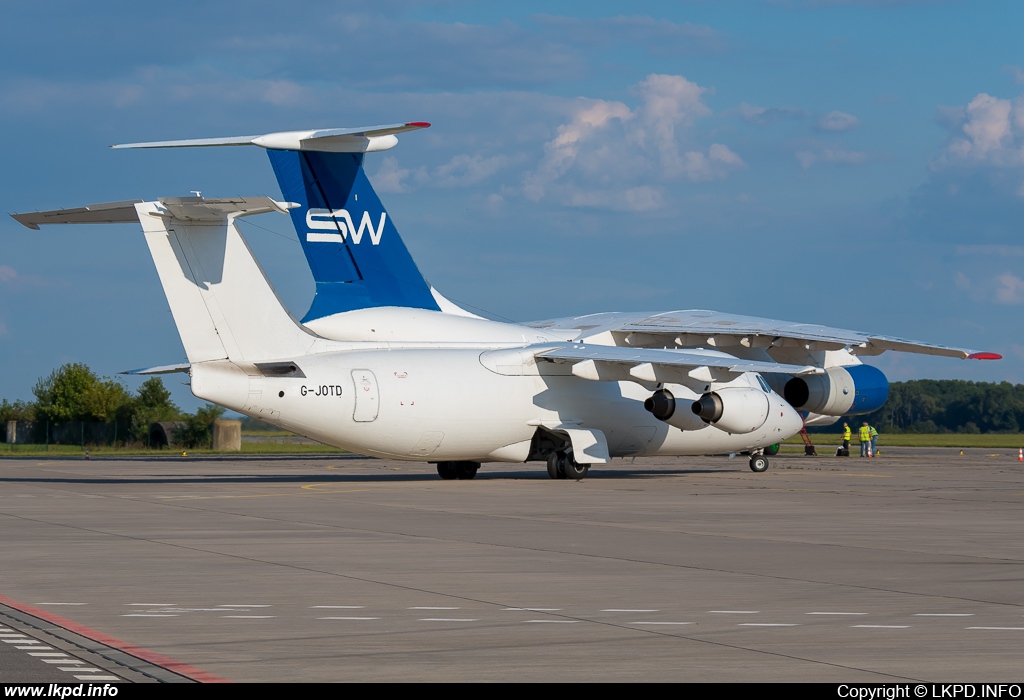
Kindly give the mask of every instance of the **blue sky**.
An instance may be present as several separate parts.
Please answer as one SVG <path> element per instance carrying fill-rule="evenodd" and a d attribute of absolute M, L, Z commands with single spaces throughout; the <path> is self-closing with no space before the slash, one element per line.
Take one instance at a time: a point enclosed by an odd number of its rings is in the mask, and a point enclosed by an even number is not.
<path fill-rule="evenodd" d="M 395 150 L 367 156 L 366 169 L 426 278 L 449 297 L 498 319 L 528 320 L 601 311 L 703 308 L 819 323 L 1003 353 L 1003 362 L 962 362 L 889 353 L 873 361 L 894 380 L 928 377 L 1024 382 L 1024 48 L 1019 39 L 1024 5 L 1015 2 L 837 1 L 494 3 L 379 0 L 372 2 L 179 2 L 156 9 L 137 2 L 43 2 L 6 7 L 0 54 L 0 138 L 3 142 L 0 200 L 7 213 L 104 201 L 182 195 L 280 195 L 265 153 L 255 148 L 138 152 L 110 151 L 111 143 L 425 120 L 432 128 L 403 136 Z M 185 359 L 142 237 L 136 227 L 68 227 L 32 232 L 7 219 L 0 222 L 0 397 L 29 400 L 34 382 L 65 361 L 85 362 L 100 374 Z M 300 317 L 311 302 L 313 284 L 286 216 L 249 219 L 243 229 L 286 305 Z M 197 406 L 178 374 L 166 378 L 181 406 Z"/>

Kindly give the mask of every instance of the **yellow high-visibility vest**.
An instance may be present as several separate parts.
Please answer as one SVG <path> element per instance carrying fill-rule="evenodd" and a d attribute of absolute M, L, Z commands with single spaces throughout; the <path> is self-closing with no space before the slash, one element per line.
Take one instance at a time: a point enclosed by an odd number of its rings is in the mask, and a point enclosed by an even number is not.
<path fill-rule="evenodd" d="M 870 442 L 870 428 L 863 426 L 859 430 L 859 440 L 862 442 Z"/>
<path fill-rule="evenodd" d="M 843 440 L 848 442 L 851 438 L 851 430 L 848 425 L 844 429 L 843 436 Z"/>

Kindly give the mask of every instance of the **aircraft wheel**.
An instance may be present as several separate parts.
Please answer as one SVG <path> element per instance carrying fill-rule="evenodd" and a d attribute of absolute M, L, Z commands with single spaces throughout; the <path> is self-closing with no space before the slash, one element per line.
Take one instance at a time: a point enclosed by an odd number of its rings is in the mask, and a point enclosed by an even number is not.
<path fill-rule="evenodd" d="M 566 479 L 564 468 L 567 459 L 565 453 L 555 452 L 549 455 L 547 459 L 547 468 L 548 474 L 551 479 Z"/>
<path fill-rule="evenodd" d="M 571 457 L 565 457 L 563 468 L 564 478 L 580 481 L 587 475 L 589 469 L 588 465 L 578 463 Z"/>
<path fill-rule="evenodd" d="M 769 465 L 768 459 L 762 455 L 756 455 L 751 458 L 749 464 L 750 469 L 756 473 L 760 473 L 766 471 Z"/>
<path fill-rule="evenodd" d="M 455 462 L 455 470 L 457 478 L 461 480 L 469 480 L 475 477 L 479 468 L 479 464 L 475 462 L 463 461 L 459 462 Z"/>
<path fill-rule="evenodd" d="M 445 480 L 452 480 L 458 478 L 457 468 L 454 462 L 447 461 L 445 462 L 438 462 L 436 466 L 437 467 L 437 471 L 440 477 Z"/>

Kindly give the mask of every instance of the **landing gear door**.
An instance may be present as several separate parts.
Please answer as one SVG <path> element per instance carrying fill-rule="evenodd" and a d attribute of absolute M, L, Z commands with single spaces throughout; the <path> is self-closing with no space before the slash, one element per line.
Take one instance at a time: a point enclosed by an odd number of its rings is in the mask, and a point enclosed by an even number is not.
<path fill-rule="evenodd" d="M 357 422 L 372 422 L 377 418 L 379 407 L 378 385 L 374 374 L 369 370 L 353 370 L 352 375 L 354 386 L 354 394 L 355 398 L 353 419 Z"/>

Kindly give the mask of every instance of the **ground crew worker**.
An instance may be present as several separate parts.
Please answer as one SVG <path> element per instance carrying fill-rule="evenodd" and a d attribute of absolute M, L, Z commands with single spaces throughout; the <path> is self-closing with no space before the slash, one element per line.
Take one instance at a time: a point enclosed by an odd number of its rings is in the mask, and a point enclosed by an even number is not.
<path fill-rule="evenodd" d="M 879 433 L 874 426 L 869 426 L 870 433 L 871 453 L 873 456 L 877 455 L 877 441 Z"/>
<path fill-rule="evenodd" d="M 861 452 L 860 457 L 867 457 L 869 452 L 869 447 L 871 443 L 871 439 L 870 428 L 867 422 L 864 421 L 858 432 L 860 443 Z"/>
<path fill-rule="evenodd" d="M 847 422 L 843 422 L 843 444 L 844 456 L 848 456 L 851 438 L 852 437 L 851 430 Z"/>

